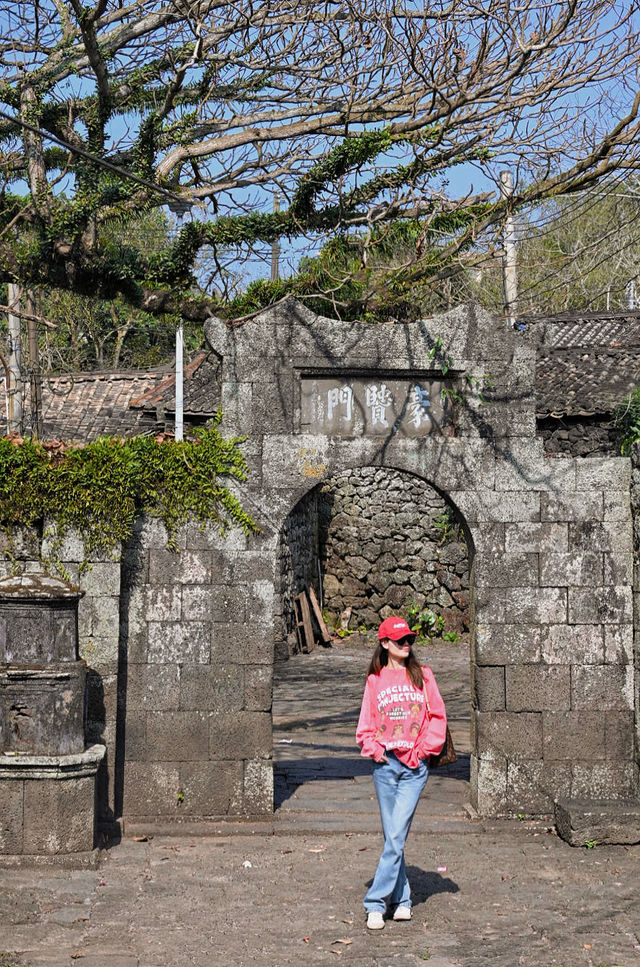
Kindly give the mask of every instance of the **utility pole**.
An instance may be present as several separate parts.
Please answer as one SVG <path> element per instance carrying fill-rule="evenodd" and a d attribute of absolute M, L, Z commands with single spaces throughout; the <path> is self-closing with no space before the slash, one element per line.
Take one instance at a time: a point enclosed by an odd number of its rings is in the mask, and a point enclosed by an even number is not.
<path fill-rule="evenodd" d="M 175 408 L 174 439 L 181 442 L 184 438 L 184 329 L 182 321 L 176 331 L 175 360 Z M 175 201 L 168 203 L 169 209 L 176 215 L 178 233 L 181 230 L 184 216 L 192 208 L 187 201 Z"/>
<path fill-rule="evenodd" d="M 9 282 L 8 289 L 8 304 L 10 310 L 8 314 L 9 338 L 9 356 L 8 360 L 9 374 L 9 385 L 7 389 L 7 425 L 9 433 L 22 433 L 23 415 L 22 361 L 21 342 L 21 322 L 19 313 L 20 309 L 21 288 Z M 17 312 L 11 312 L 13 308 Z"/>
<path fill-rule="evenodd" d="M 515 328 L 517 317 L 517 278 L 516 255 L 516 240 L 515 221 L 512 214 L 508 213 L 505 221 L 503 233 L 503 278 L 505 315 L 510 326 Z M 513 184 L 511 172 L 503 170 L 500 174 L 500 189 L 502 198 L 507 200 L 513 196 Z"/>
<path fill-rule="evenodd" d="M 271 281 L 274 282 L 279 279 L 279 266 L 280 246 L 279 242 L 276 238 L 272 243 L 271 250 Z M 273 199 L 273 210 L 275 214 L 280 211 L 280 196 L 279 192 L 275 192 Z"/>
<path fill-rule="evenodd" d="M 31 413 L 31 433 L 33 437 L 41 439 L 43 432 L 41 375 L 40 371 L 37 326 L 34 316 L 36 315 L 36 302 L 33 290 L 25 290 L 25 307 L 27 315 L 27 329 L 28 333 Z"/>

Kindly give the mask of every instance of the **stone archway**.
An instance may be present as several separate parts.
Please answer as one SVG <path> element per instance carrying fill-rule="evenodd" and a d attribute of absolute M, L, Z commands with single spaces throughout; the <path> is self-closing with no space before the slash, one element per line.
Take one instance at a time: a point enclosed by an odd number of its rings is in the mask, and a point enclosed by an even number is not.
<path fill-rule="evenodd" d="M 472 800 L 480 813 L 547 812 L 559 797 L 604 795 L 621 799 L 637 793 L 637 768 L 633 755 L 633 667 L 626 661 L 632 636 L 630 462 L 623 459 L 546 459 L 536 434 L 533 398 L 535 345 L 529 333 L 514 332 L 476 308 L 466 307 L 420 323 L 373 325 L 322 319 L 290 299 L 243 326 L 230 330 L 218 319 L 206 324 L 207 337 L 223 362 L 222 404 L 227 431 L 247 434 L 251 475 L 246 495 L 265 533 L 249 552 L 274 574 L 277 539 L 288 512 L 316 484 L 336 472 L 360 466 L 394 467 L 426 480 L 448 495 L 467 522 L 476 548 L 474 617 L 476 632 L 472 647 L 473 700 Z M 456 401 L 452 411 L 435 413 L 425 433 L 405 432 L 414 399 L 412 387 Z M 389 401 L 395 400 L 383 433 L 372 407 Z M 606 731 L 617 736 L 612 760 Z M 607 714 L 593 717 L 594 699 Z M 277 603 L 270 620 L 278 621 Z"/>
<path fill-rule="evenodd" d="M 379 622 L 393 612 L 415 621 L 421 614 L 423 635 L 415 647 L 420 662 L 434 668 L 444 696 L 459 758 L 455 766 L 432 778 L 427 799 L 434 795 L 439 815 L 459 816 L 468 800 L 470 737 L 470 685 L 469 599 L 473 545 L 465 523 L 446 499 L 420 478 L 388 468 L 364 468 L 338 473 L 312 488 L 287 515 L 278 546 L 282 624 L 276 631 L 273 701 L 274 749 L 274 801 L 281 820 L 326 808 L 327 801 L 338 803 L 341 815 L 359 815 L 362 777 L 369 775 L 369 764 L 361 758 L 354 739 L 365 671 L 376 641 Z M 293 596 L 304 588 L 313 588 L 333 632 L 333 642 L 324 647 L 318 643 L 310 656 L 296 635 Z"/>

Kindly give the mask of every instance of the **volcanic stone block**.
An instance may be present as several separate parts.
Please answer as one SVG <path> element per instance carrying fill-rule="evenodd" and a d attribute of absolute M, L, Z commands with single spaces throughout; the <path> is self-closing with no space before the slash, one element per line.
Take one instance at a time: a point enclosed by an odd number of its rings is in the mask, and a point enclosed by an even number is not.
<path fill-rule="evenodd" d="M 577 666 L 572 671 L 572 684 L 571 707 L 577 709 L 628 709 L 633 707 L 633 673 L 629 666 L 609 665 L 596 665 L 594 666 Z"/>
<path fill-rule="evenodd" d="M 632 760 L 634 752 L 634 714 L 630 709 L 621 711 L 608 711 L 604 713 L 605 725 L 605 743 L 607 751 L 607 755 L 614 759 Z"/>
<path fill-rule="evenodd" d="M 587 623 L 596 624 L 612 624 L 631 623 L 633 619 L 632 594 L 630 586 L 608 586 L 600 588 L 569 588 L 568 609 L 569 622 L 573 624 Z"/>
<path fill-rule="evenodd" d="M 146 621 L 178 621 L 181 616 L 181 587 L 175 584 L 172 585 L 148 586 L 144 588 L 144 598 L 143 613 Z M 186 620 L 193 620 L 194 616 L 190 614 L 185 614 Z"/>
<path fill-rule="evenodd" d="M 215 715 L 210 718 L 210 751 L 209 756 L 212 760 L 229 759 L 268 758 L 272 752 L 272 727 L 270 714 L 265 712 L 240 711 L 235 713 L 226 713 Z"/>
<path fill-rule="evenodd" d="M 630 623 L 617 625 L 608 625 L 604 626 L 604 651 L 606 663 L 617 664 L 629 664 L 633 659 L 633 625 Z"/>
<path fill-rule="evenodd" d="M 522 760 L 517 762 L 509 762 L 507 769 L 507 785 L 506 804 L 509 812 L 539 815 L 553 811 L 555 799 L 559 795 L 570 796 L 571 772 L 563 765 L 551 765 L 540 760 Z"/>
<path fill-rule="evenodd" d="M 542 660 L 549 664 L 572 664 L 576 665 L 597 664 L 604 661 L 604 639 L 603 626 L 587 624 L 571 625 L 563 624 L 549 626 L 542 645 Z"/>
<path fill-rule="evenodd" d="M 82 577 L 82 588 L 87 596 L 118 596 L 120 592 L 120 565 L 116 563 L 108 563 L 94 562 Z"/>
<path fill-rule="evenodd" d="M 251 711 L 271 711 L 272 705 L 272 691 L 273 669 L 271 665 L 250 665 L 244 667 L 244 709 Z"/>
<path fill-rule="evenodd" d="M 473 602 L 475 618 L 477 625 L 498 624 L 512 619 L 506 614 L 506 599 L 507 589 L 493 588 L 478 588 L 475 593 Z"/>
<path fill-rule="evenodd" d="M 173 815 L 178 811 L 180 788 L 179 764 L 175 762 L 155 762 L 151 763 L 125 762 L 124 800 L 124 816 L 128 818 L 135 816 L 146 816 L 151 817 Z"/>
<path fill-rule="evenodd" d="M 129 663 L 127 669 L 127 691 L 126 695 L 127 707 L 135 711 L 143 710 L 157 711 L 174 710 L 178 709 L 180 689 L 179 682 L 179 670 L 177 665 L 161 665 L 133 664 Z"/>
<path fill-rule="evenodd" d="M 227 586 L 223 585 L 212 588 L 211 593 L 211 620 L 219 622 L 230 621 L 240 623 L 246 620 L 247 589 L 245 588 Z"/>
<path fill-rule="evenodd" d="M 577 760 L 603 760 L 607 753 L 605 738 L 605 718 L 600 711 L 582 710 L 580 711 L 548 711 L 543 713 L 543 749 L 545 762 L 560 760 L 571 762 Z"/>
<path fill-rule="evenodd" d="M 631 462 L 626 458 L 606 457 L 602 458 L 592 457 L 577 462 L 576 481 L 576 489 L 580 491 L 594 492 L 594 490 L 629 491 L 631 480 Z"/>
<path fill-rule="evenodd" d="M 242 666 L 238 664 L 217 664 L 211 666 L 186 664 L 182 667 L 180 677 L 180 709 L 223 712 L 232 712 L 240 709 L 243 698 L 243 689 L 244 679 Z"/>
<path fill-rule="evenodd" d="M 153 664 L 169 664 L 177 662 L 208 663 L 211 649 L 211 627 L 208 622 L 186 621 L 179 622 L 148 622 L 148 642 L 147 649 L 149 662 Z"/>
<path fill-rule="evenodd" d="M 606 585 L 632 585 L 633 581 L 633 559 L 632 555 L 622 554 L 617 553 L 605 553 L 603 556 L 604 567 L 603 582 Z"/>
<path fill-rule="evenodd" d="M 630 523 L 613 521 L 584 521 L 569 523 L 569 546 L 578 550 L 612 552 L 622 555 L 630 555 L 632 551 L 632 532 Z"/>
<path fill-rule="evenodd" d="M 516 622 L 521 621 L 528 624 L 556 624 L 565 622 L 567 618 L 567 592 L 565 588 L 553 587 L 538 588 L 534 587 L 524 587 L 520 588 L 507 588 L 505 598 L 505 609 L 510 621 Z"/>
<path fill-rule="evenodd" d="M 94 846 L 94 798 L 95 780 L 93 776 L 62 780 L 24 780 L 24 826 L 23 853 L 28 854 L 51 854 L 90 851 Z"/>
<path fill-rule="evenodd" d="M 624 491 L 613 491 L 606 489 L 604 492 L 604 514 L 603 519 L 606 521 L 629 521 L 631 517 L 630 495 L 628 490 Z"/>
<path fill-rule="evenodd" d="M 252 627 L 268 625 L 273 616 L 274 598 L 274 590 L 273 581 L 253 581 L 246 593 L 246 618 Z"/>
<path fill-rule="evenodd" d="M 147 757 L 146 725 L 147 713 L 143 711 L 139 711 L 134 708 L 127 708 L 126 717 L 125 742 L 125 758 L 128 760 L 136 760 L 145 761 Z"/>
<path fill-rule="evenodd" d="M 603 584 L 603 554 L 594 552 L 571 552 L 540 554 L 540 585 L 545 586 L 599 586 Z"/>
<path fill-rule="evenodd" d="M 542 714 L 529 712 L 485 712 L 474 711 L 472 715 L 472 722 L 476 735 L 477 750 L 480 754 L 489 753 L 493 756 L 503 756 L 510 759 L 515 758 L 542 759 Z"/>
<path fill-rule="evenodd" d="M 565 495 L 548 492 L 541 495 L 541 520 L 553 522 L 592 521 L 603 521 L 603 496 L 601 491 L 596 493 L 587 492 L 583 493 L 578 492 Z"/>
<path fill-rule="evenodd" d="M 542 452 L 542 441 L 537 438 L 519 444 L 516 448 L 513 443 L 506 453 L 506 458 L 497 466 L 496 481 L 496 491 L 540 491 L 549 489 L 562 491 L 574 491 L 576 475 L 574 461 L 553 461 L 545 460 Z"/>
<path fill-rule="evenodd" d="M 474 707 L 482 711 L 488 711 L 505 710 L 505 688 L 504 667 L 500 666 L 486 667 L 472 665 L 472 692 Z"/>
<path fill-rule="evenodd" d="M 602 845 L 640 844 L 640 803 L 637 799 L 627 800 L 618 800 L 585 798 L 587 799 L 563 799 L 556 802 L 555 814 L 556 826 L 559 836 L 572 846 L 584 846 L 587 842 Z"/>
<path fill-rule="evenodd" d="M 154 547 L 150 548 L 149 565 L 149 580 L 152 585 L 195 584 L 211 584 L 211 568 L 212 558 L 211 551 L 204 549 L 188 551 L 184 550 L 177 554 L 162 547 Z"/>
<path fill-rule="evenodd" d="M 181 764 L 179 772 L 182 798 L 176 811 L 181 815 L 204 817 L 227 816 L 235 805 L 236 812 L 241 810 L 243 779 L 243 761 L 224 760 Z"/>
<path fill-rule="evenodd" d="M 507 810 L 507 760 L 505 756 L 491 755 L 480 758 L 472 754 L 470 759 L 471 773 L 471 780 L 470 784 L 472 804 L 481 816 L 496 816 L 504 814 Z"/>
<path fill-rule="evenodd" d="M 271 761 L 258 758 L 245 760 L 244 767 L 243 800 L 243 811 L 248 815 L 269 815 L 273 810 L 273 766 Z"/>
<path fill-rule="evenodd" d="M 449 495 L 452 501 L 460 510 L 469 523 L 482 522 L 508 523 L 513 522 L 540 521 L 540 492 L 500 492 L 484 491 L 480 493 L 469 490 L 467 491 L 449 491 Z"/>
<path fill-rule="evenodd" d="M 517 552 L 562 553 L 568 551 L 568 523 L 536 522 L 505 524 L 505 550 L 510 553 Z"/>
<path fill-rule="evenodd" d="M 539 661 L 543 644 L 546 639 L 546 630 L 544 626 L 532 624 L 477 624 L 475 639 L 475 657 L 480 665 L 500 665 Z"/>
<path fill-rule="evenodd" d="M 0 854 L 21 854 L 23 850 L 23 812 L 24 782 L 20 780 L 2 780 L 0 784 Z"/>
<path fill-rule="evenodd" d="M 159 762 L 204 760 L 208 758 L 208 722 L 207 715 L 201 712 L 187 711 L 169 711 L 165 712 L 148 712 L 147 717 L 147 756 L 149 760 Z"/>
<path fill-rule="evenodd" d="M 602 762 L 574 762 L 572 769 L 573 776 L 571 798 L 612 799 L 625 799 L 634 797 L 636 790 L 635 764 L 622 760 L 609 760 Z"/>
<path fill-rule="evenodd" d="M 231 621 L 212 625 L 211 663 L 227 663 L 231 654 L 235 663 L 242 664 L 271 664 L 274 656 L 274 643 L 272 633 L 268 624 L 264 627 L 250 628 L 245 624 Z"/>
<path fill-rule="evenodd" d="M 501 553 L 494 556 L 488 555 L 483 555 L 482 560 L 478 562 L 475 572 L 475 582 L 477 587 L 532 587 L 538 585 L 538 554 Z M 562 582 L 553 582 L 557 584 Z"/>
<path fill-rule="evenodd" d="M 520 712 L 532 712 L 552 710 L 568 710 L 570 706 L 570 669 L 568 665 L 555 665 L 531 664 L 529 665 L 511 665 L 506 667 L 506 706 L 509 711 Z"/>

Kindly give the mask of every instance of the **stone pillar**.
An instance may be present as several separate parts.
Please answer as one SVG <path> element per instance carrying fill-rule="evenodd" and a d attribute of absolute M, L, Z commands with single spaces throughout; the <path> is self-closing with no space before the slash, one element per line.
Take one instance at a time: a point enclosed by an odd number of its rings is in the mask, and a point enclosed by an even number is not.
<path fill-rule="evenodd" d="M 85 748 L 85 662 L 77 657 L 77 607 L 82 593 L 59 580 L 41 574 L 6 578 L 0 581 L 0 858 L 34 855 L 90 854 L 94 846 L 95 778 L 106 748 L 100 744 Z"/>

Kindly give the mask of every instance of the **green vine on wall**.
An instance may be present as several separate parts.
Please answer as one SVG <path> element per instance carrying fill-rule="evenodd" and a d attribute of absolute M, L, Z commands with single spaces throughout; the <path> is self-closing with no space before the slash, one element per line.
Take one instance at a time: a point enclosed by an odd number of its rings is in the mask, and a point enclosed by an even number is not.
<path fill-rule="evenodd" d="M 194 431 L 193 438 L 185 441 L 141 436 L 129 439 L 104 437 L 82 446 L 57 451 L 31 439 L 16 441 L 6 438 L 0 439 L 0 524 L 9 533 L 13 527 L 34 527 L 46 520 L 53 522 L 59 539 L 70 531 L 77 531 L 84 540 L 87 555 L 96 550 L 109 550 L 127 542 L 131 536 L 135 519 L 143 514 L 158 518 L 167 528 L 169 547 L 177 551 L 176 535 L 178 528 L 190 519 L 203 526 L 211 522 L 224 531 L 231 524 L 239 526 L 248 534 L 259 529 L 224 483 L 225 478 L 246 480 L 247 466 L 239 447 L 242 438 L 224 439 L 218 428 L 221 417 L 219 413 L 205 428 Z"/>
<path fill-rule="evenodd" d="M 614 411 L 614 423 L 618 436 L 622 455 L 626 456 L 630 455 L 632 446 L 640 440 L 640 387 L 637 387 L 624 402 L 618 405 Z"/>

